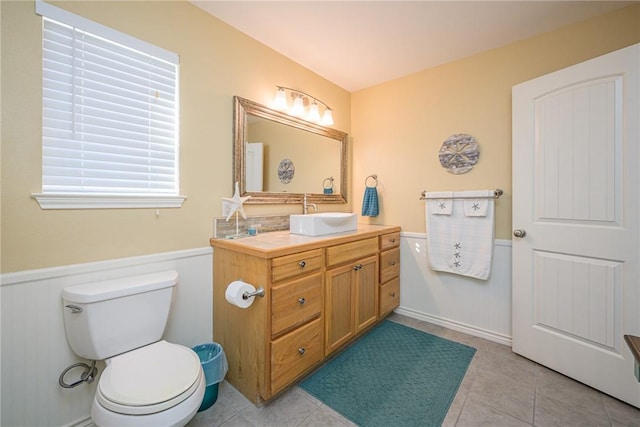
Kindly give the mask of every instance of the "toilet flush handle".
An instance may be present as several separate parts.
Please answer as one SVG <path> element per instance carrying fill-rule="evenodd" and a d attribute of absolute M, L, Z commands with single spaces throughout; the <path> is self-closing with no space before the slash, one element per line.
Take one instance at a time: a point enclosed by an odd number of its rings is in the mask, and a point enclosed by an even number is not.
<path fill-rule="evenodd" d="M 65 306 L 71 310 L 72 314 L 78 314 L 82 312 L 83 310 L 82 308 L 76 305 L 69 304 Z"/>

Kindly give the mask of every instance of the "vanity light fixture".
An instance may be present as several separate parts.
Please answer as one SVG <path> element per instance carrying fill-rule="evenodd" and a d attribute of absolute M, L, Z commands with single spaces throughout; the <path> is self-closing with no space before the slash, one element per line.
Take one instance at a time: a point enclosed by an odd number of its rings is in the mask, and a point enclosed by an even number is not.
<path fill-rule="evenodd" d="M 334 124 L 331 108 L 326 104 L 320 100 L 302 91 L 281 86 L 277 86 L 277 90 L 273 105 L 274 109 L 284 111 L 291 115 L 303 118 L 308 121 L 315 122 L 325 126 L 330 126 Z M 293 105 L 289 107 L 287 92 L 293 100 Z M 319 106 L 323 106 L 324 110 L 321 119 Z"/>
<path fill-rule="evenodd" d="M 303 117 L 305 114 L 305 110 L 304 106 L 303 99 L 301 96 L 297 96 L 294 100 L 293 105 L 290 111 L 290 114 L 299 117 Z"/>
<path fill-rule="evenodd" d="M 308 120 L 314 122 L 320 122 L 321 118 L 320 117 L 318 106 L 315 100 L 310 104 L 308 112 L 307 117 Z"/>

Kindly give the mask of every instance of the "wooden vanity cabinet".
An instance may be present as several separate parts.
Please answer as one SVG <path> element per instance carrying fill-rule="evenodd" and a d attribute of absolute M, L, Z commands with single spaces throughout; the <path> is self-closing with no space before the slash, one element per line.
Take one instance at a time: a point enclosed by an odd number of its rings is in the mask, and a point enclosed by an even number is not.
<path fill-rule="evenodd" d="M 254 403 L 258 404 L 269 399 L 324 359 L 324 326 L 322 321 L 323 297 L 324 250 L 320 248 L 284 256 L 270 258 L 248 254 L 234 248 L 214 246 L 214 341 L 222 345 L 230 367 L 226 379 Z M 250 307 L 243 309 L 228 303 L 225 298 L 226 285 L 236 280 L 241 280 L 265 289 L 265 297 L 256 297 Z"/>
<path fill-rule="evenodd" d="M 399 232 L 385 234 L 380 236 L 380 276 L 379 299 L 379 316 L 383 317 L 399 306 L 400 282 L 400 247 L 399 249 L 400 236 Z"/>
<path fill-rule="evenodd" d="M 214 246 L 213 259 L 213 340 L 222 346 L 228 362 L 228 372 L 225 379 L 250 400 L 257 404 L 269 398 L 271 394 L 270 381 L 271 383 L 270 364 L 264 361 L 270 361 L 271 327 L 270 316 L 271 292 L 266 291 L 263 298 L 256 297 L 249 308 L 242 309 L 227 302 L 225 296 L 227 285 L 236 280 L 241 280 L 269 290 L 268 280 L 271 276 L 270 260 L 225 247 Z"/>
<path fill-rule="evenodd" d="M 377 238 L 370 238 L 355 242 L 327 247 L 327 264 L 325 294 L 326 306 L 325 313 L 326 337 L 324 354 L 328 355 L 342 346 L 363 330 L 378 320 L 378 243 Z"/>
<path fill-rule="evenodd" d="M 323 308 L 323 249 L 316 249 L 286 256 L 276 257 L 271 260 L 271 284 L 270 288 L 271 300 L 271 337 L 270 352 L 271 356 L 269 396 L 275 395 L 304 373 L 324 359 L 323 343 L 324 331 L 321 317 Z"/>
<path fill-rule="evenodd" d="M 253 238 L 234 240 L 211 239 L 213 254 L 213 340 L 223 346 L 230 367 L 225 379 L 256 405 L 269 400 L 321 364 L 327 356 L 345 345 L 382 318 L 380 313 L 390 313 L 389 299 L 382 290 L 380 278 L 394 276 L 380 265 L 394 257 L 392 251 L 383 256 L 381 250 L 398 250 L 397 245 L 383 243 L 382 238 L 396 232 L 399 239 L 399 227 L 363 226 L 354 234 L 322 238 L 304 238 L 283 232 L 266 233 Z M 242 280 L 265 289 L 264 298 L 256 297 L 250 307 L 242 309 L 227 302 L 225 296 L 227 285 L 236 280 Z M 399 293 L 399 279 L 389 279 L 387 286 L 395 280 Z"/>

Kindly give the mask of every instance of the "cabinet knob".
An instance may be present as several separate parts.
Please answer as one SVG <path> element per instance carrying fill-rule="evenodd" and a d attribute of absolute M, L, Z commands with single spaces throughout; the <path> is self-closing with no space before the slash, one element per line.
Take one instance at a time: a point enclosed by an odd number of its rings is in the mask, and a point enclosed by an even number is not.
<path fill-rule="evenodd" d="M 306 301 L 305 298 L 299 298 L 298 301 L 300 304 L 300 305 L 304 305 Z"/>
<path fill-rule="evenodd" d="M 300 267 L 303 268 L 306 266 L 306 262 L 305 261 L 301 261 L 299 264 Z"/>
<path fill-rule="evenodd" d="M 396 241 L 396 239 L 395 238 L 391 238 L 390 241 L 391 243 L 395 243 Z"/>
<path fill-rule="evenodd" d="M 299 348 L 298 351 L 300 355 L 303 355 L 305 352 L 306 351 L 305 348 Z"/>
<path fill-rule="evenodd" d="M 389 295 L 394 298 L 395 298 L 396 294 L 395 292 L 391 292 Z"/>
<path fill-rule="evenodd" d="M 396 264 L 396 262 L 397 261 L 394 260 L 390 261 L 390 265 L 393 266 L 397 265 Z"/>

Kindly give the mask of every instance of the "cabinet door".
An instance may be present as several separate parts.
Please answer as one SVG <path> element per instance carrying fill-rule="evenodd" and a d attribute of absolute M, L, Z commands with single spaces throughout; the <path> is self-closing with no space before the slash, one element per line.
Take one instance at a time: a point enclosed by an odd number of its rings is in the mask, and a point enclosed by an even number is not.
<path fill-rule="evenodd" d="M 355 318 L 356 322 L 355 329 L 356 334 L 376 321 L 378 312 L 378 268 L 377 257 L 373 256 L 365 259 L 357 263 L 354 273 L 356 297 L 356 309 Z"/>
<path fill-rule="evenodd" d="M 355 291 L 353 279 L 354 269 L 354 265 L 347 265 L 326 272 L 326 293 L 325 298 L 326 310 L 325 323 L 326 321 L 325 344 L 325 352 L 327 355 L 352 338 L 355 334 Z"/>

